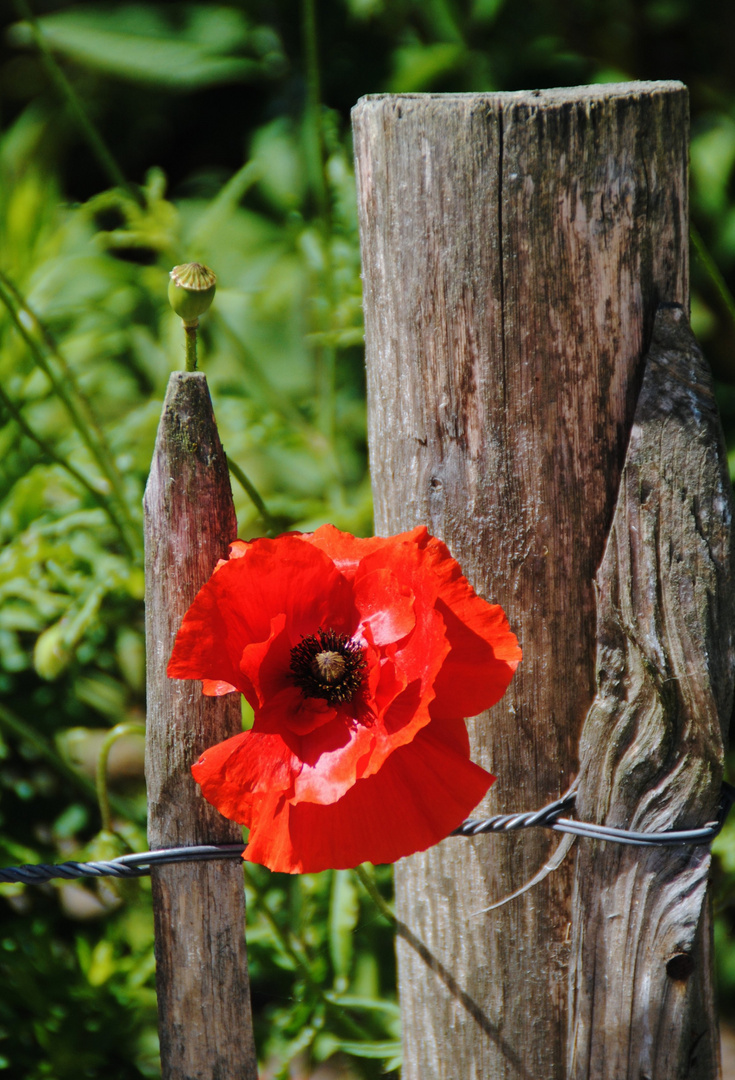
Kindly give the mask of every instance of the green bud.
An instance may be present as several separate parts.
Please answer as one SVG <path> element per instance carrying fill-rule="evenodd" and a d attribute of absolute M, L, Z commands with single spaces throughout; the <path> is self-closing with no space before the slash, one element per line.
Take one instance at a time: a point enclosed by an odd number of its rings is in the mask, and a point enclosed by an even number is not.
<path fill-rule="evenodd" d="M 73 654 L 65 637 L 66 627 L 60 621 L 49 627 L 37 638 L 34 649 L 34 665 L 39 675 L 45 680 L 55 680 L 66 669 L 73 659 Z"/>
<path fill-rule="evenodd" d="M 174 267 L 170 274 L 170 280 L 168 288 L 168 297 L 173 310 L 180 316 L 185 326 L 196 326 L 200 315 L 204 314 L 210 307 L 216 290 L 216 277 L 212 270 L 198 263 L 188 263 Z"/>

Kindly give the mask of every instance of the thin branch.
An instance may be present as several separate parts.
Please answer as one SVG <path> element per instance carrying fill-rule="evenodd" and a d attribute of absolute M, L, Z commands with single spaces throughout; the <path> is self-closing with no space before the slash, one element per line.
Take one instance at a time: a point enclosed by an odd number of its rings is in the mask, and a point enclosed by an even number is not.
<path fill-rule="evenodd" d="M 280 925 L 268 907 L 261 890 L 245 864 L 245 875 L 259 902 L 259 908 L 274 932 L 286 954 L 301 973 L 313 992 L 318 996 L 326 1007 L 336 1014 L 353 1036 L 359 1039 L 368 1040 L 373 1038 L 372 1034 L 345 1012 L 345 1008 L 331 998 L 324 990 L 320 980 L 314 974 L 308 961 L 293 946 L 290 935 Z"/>

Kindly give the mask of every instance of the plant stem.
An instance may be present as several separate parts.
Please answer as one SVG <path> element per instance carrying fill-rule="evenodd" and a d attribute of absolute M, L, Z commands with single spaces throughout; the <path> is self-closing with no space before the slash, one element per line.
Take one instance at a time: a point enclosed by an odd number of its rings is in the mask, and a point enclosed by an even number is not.
<path fill-rule="evenodd" d="M 454 975 L 410 928 L 407 924 L 398 918 L 379 893 L 370 875 L 362 865 L 355 868 L 357 877 L 378 909 L 393 927 L 395 935 L 401 937 L 417 954 L 435 975 L 441 980 L 452 995 L 478 1023 L 487 1023 L 487 1019 L 475 1000 L 462 988 Z"/>
<path fill-rule="evenodd" d="M 248 161 L 225 183 L 218 194 L 208 205 L 199 218 L 197 224 L 189 238 L 188 249 L 197 261 L 206 261 L 206 256 L 202 259 L 199 254 L 202 249 L 206 253 L 209 252 L 208 239 L 218 227 L 222 225 L 229 215 L 233 213 L 246 193 L 261 177 L 261 166 L 253 161 Z"/>
<path fill-rule="evenodd" d="M 97 803 L 97 794 L 95 784 L 82 774 L 78 772 L 61 756 L 52 743 L 38 732 L 29 724 L 5 707 L 0 704 L 0 726 L 35 749 L 60 775 L 70 782 L 91 802 Z M 111 804 L 118 813 L 130 820 L 139 820 L 131 805 L 116 796 L 109 796 Z"/>
<path fill-rule="evenodd" d="M 258 399 L 285 419 L 304 436 L 313 452 L 323 458 L 332 455 L 333 451 L 320 430 L 304 418 L 298 409 L 277 389 L 270 382 L 255 358 L 219 312 L 213 311 L 211 316 L 217 323 L 220 330 L 227 338 L 232 348 L 237 351 L 246 374 L 249 396 Z M 336 461 L 332 466 L 337 473 Z"/>
<path fill-rule="evenodd" d="M 123 189 L 141 206 L 145 205 L 144 197 L 125 177 L 97 129 L 87 115 L 78 96 L 66 77 L 46 44 L 41 28 L 27 0 L 15 0 L 15 5 L 20 17 L 29 24 L 34 41 L 48 75 L 71 110 L 80 130 L 98 163 L 113 184 Z"/>
<path fill-rule="evenodd" d="M 336 356 L 334 347 L 322 345 L 317 347 L 318 362 L 319 394 L 321 405 L 321 428 L 327 441 L 333 446 L 335 437 L 336 394 L 335 390 L 336 372 Z"/>
<path fill-rule="evenodd" d="M 302 22 L 303 50 L 307 95 L 305 119 L 307 160 L 310 180 L 318 211 L 325 218 L 328 211 L 327 196 L 323 166 L 323 144 L 320 113 L 321 101 L 315 0 L 302 0 Z"/>
<path fill-rule="evenodd" d="M 107 783 L 107 768 L 109 756 L 112 747 L 118 739 L 129 734 L 140 734 L 145 736 L 145 726 L 138 723 L 127 722 L 116 725 L 106 736 L 101 746 L 97 762 L 96 777 L 96 794 L 100 811 L 102 830 L 112 832 L 111 823 L 110 796 Z"/>
<path fill-rule="evenodd" d="M 255 487 L 241 468 L 232 460 L 228 457 L 227 459 L 228 469 L 241 485 L 258 511 L 268 532 L 274 535 L 278 528 L 276 521 L 269 512 L 262 498 Z"/>
<path fill-rule="evenodd" d="M 380 912 L 395 928 L 398 924 L 398 920 L 389 904 L 383 898 L 377 888 L 371 876 L 362 864 L 354 868 L 354 872 L 370 897 L 373 902 Z"/>
<path fill-rule="evenodd" d="M 197 338 L 198 320 L 196 324 L 190 325 L 184 324 L 185 336 L 185 371 L 194 373 L 197 369 Z"/>
<path fill-rule="evenodd" d="M 294 948 L 289 933 L 282 928 L 266 903 L 263 893 L 245 863 L 244 867 L 245 875 L 259 902 L 259 908 L 274 932 L 286 954 L 302 974 L 313 989 L 320 991 L 320 984 L 313 973 L 307 959 Z"/>
<path fill-rule="evenodd" d="M 304 120 L 308 172 L 317 212 L 326 261 L 326 266 L 317 287 L 321 295 L 326 294 L 332 310 L 334 309 L 334 280 L 331 256 L 330 243 L 333 234 L 329 193 L 325 173 L 325 153 L 321 111 L 321 97 L 316 16 L 316 0 L 302 0 L 302 25 L 303 51 L 307 96 Z M 335 389 L 336 359 L 334 349 L 321 343 L 314 346 L 314 353 L 320 430 L 330 445 L 334 447 L 335 421 Z"/>
<path fill-rule="evenodd" d="M 82 390 L 72 369 L 61 352 L 53 336 L 45 324 L 8 276 L 0 270 L 0 282 L 10 294 L 17 306 L 20 315 L 29 319 L 49 353 L 59 365 L 64 379 L 68 382 L 75 394 L 84 413 L 85 422 L 94 433 L 96 439 L 100 444 L 105 445 L 105 437 L 93 413 L 88 400 Z"/>
<path fill-rule="evenodd" d="M 476 1020 L 478 1016 L 478 1006 L 468 994 L 458 985 L 454 976 L 404 922 L 397 917 L 389 904 L 384 900 L 376 886 L 371 874 L 364 864 L 354 868 L 354 872 L 378 910 L 391 925 L 396 936 L 403 938 L 406 942 L 457 998 Z"/>
<path fill-rule="evenodd" d="M 66 362 L 61 360 L 65 378 L 61 378 L 56 374 L 39 344 L 27 328 L 22 317 L 27 312 L 31 319 L 38 324 L 38 320 L 28 311 L 27 306 L 15 287 L 10 285 L 4 275 L 0 272 L 0 299 L 4 304 L 16 328 L 28 347 L 34 360 L 49 380 L 54 391 L 66 409 L 81 439 L 96 461 L 109 484 L 116 499 L 129 553 L 135 558 L 141 554 L 141 542 L 140 533 L 132 517 L 126 500 L 121 477 L 115 465 L 111 451 L 90 413 L 89 407 L 79 393 L 75 380 Z"/>
<path fill-rule="evenodd" d="M 372 1039 L 371 1033 L 349 1015 L 343 1007 L 329 997 L 312 971 L 307 959 L 299 954 L 291 942 L 289 933 L 284 930 L 268 907 L 262 892 L 245 864 L 245 875 L 259 902 L 259 908 L 274 932 L 286 954 L 295 965 L 311 988 L 327 1008 L 334 1012 L 343 1023 L 352 1036 L 363 1040 Z"/>
<path fill-rule="evenodd" d="M 47 459 L 63 468 L 69 475 L 87 491 L 98 505 L 107 515 L 125 547 L 129 548 L 125 529 L 115 513 L 108 497 L 96 489 L 75 467 L 54 451 L 52 447 L 33 431 L 22 415 L 20 410 L 7 395 L 0 384 L 0 401 L 20 429 L 23 434 L 35 443 Z"/>
<path fill-rule="evenodd" d="M 724 278 L 711 255 L 695 225 L 690 225 L 690 240 L 692 248 L 704 269 L 735 326 L 735 298 L 726 283 Z"/>

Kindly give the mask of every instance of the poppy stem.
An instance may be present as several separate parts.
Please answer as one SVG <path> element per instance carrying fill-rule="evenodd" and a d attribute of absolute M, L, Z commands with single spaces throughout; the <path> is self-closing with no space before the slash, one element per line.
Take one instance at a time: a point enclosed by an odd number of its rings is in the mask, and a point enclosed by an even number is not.
<path fill-rule="evenodd" d="M 707 275 L 723 306 L 727 312 L 732 323 L 735 327 L 735 299 L 701 235 L 694 225 L 690 223 L 690 243 L 693 250 L 704 271 Z"/>
<path fill-rule="evenodd" d="M 325 217 L 329 211 L 328 199 L 324 171 L 324 145 L 321 110 L 321 96 L 315 0 L 302 0 L 301 8 L 303 61 L 305 70 L 307 97 L 304 124 L 307 143 L 307 166 L 309 178 L 320 216 Z"/>
<path fill-rule="evenodd" d="M 384 899 L 379 892 L 371 875 L 366 869 L 364 865 L 359 865 L 354 868 L 354 872 L 365 889 L 371 899 L 382 915 L 395 927 L 398 925 L 398 920 L 391 907 Z"/>
<path fill-rule="evenodd" d="M 192 325 L 184 324 L 185 336 L 185 361 L 186 365 L 185 370 L 188 372 L 193 372 L 197 370 L 197 337 L 198 321 Z"/>
<path fill-rule="evenodd" d="M 0 385 L 0 402 L 15 422 L 17 426 L 24 435 L 35 443 L 41 452 L 47 459 L 63 468 L 94 500 L 107 515 L 110 521 L 118 533 L 124 547 L 129 545 L 124 523 L 118 517 L 116 508 L 106 495 L 97 490 L 73 465 L 60 455 L 43 439 L 37 434 L 24 418 L 19 407 L 9 398 Z"/>
<path fill-rule="evenodd" d="M 268 510 L 264 501 L 253 484 L 241 468 L 228 456 L 227 461 L 229 471 L 239 482 L 258 511 L 269 534 L 275 536 L 278 532 L 277 523 Z"/>

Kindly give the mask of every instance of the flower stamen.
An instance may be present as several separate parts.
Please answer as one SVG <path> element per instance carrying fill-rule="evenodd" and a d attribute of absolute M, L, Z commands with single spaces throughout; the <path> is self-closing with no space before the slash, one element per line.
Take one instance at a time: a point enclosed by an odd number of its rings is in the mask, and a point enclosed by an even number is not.
<path fill-rule="evenodd" d="M 325 650 L 317 654 L 311 665 L 311 671 L 316 679 L 331 685 L 339 682 L 345 672 L 347 665 L 343 656 L 338 652 Z"/>
<path fill-rule="evenodd" d="M 291 651 L 290 669 L 295 682 L 301 689 L 305 697 L 326 699 L 330 704 L 340 704 L 350 702 L 362 684 L 366 666 L 363 648 L 345 635 L 339 634 L 332 630 L 320 628 L 314 635 L 305 636 Z"/>

